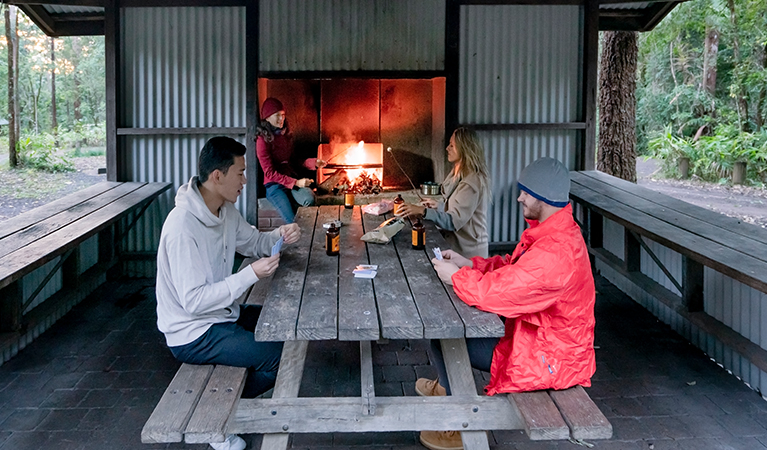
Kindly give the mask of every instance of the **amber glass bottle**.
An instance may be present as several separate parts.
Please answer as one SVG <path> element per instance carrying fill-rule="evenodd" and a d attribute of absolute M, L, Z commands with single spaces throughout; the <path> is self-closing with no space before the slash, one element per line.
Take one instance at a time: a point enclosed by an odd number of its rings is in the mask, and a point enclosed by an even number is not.
<path fill-rule="evenodd" d="M 339 230 L 333 222 L 330 227 L 326 233 L 326 254 L 330 256 L 334 256 L 339 255 L 340 249 L 340 235 Z"/>
<path fill-rule="evenodd" d="M 425 245 L 425 227 L 422 222 L 420 216 L 412 226 L 412 248 L 415 249 L 420 250 L 424 249 Z"/>
<path fill-rule="evenodd" d="M 354 207 L 355 201 L 355 194 L 353 193 L 346 192 L 344 195 L 344 207 L 347 209 L 351 209 Z"/>
<path fill-rule="evenodd" d="M 400 209 L 405 203 L 404 199 L 401 196 L 401 194 L 397 194 L 399 195 L 394 199 L 393 204 L 393 214 L 395 215 L 399 214 L 400 210 Z"/>

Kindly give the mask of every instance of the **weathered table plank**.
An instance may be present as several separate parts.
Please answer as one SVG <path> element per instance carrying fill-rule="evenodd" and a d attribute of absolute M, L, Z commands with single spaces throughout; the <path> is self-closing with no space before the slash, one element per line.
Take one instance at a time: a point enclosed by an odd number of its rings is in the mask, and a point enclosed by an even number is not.
<path fill-rule="evenodd" d="M 213 365 L 200 365 L 182 364 L 154 410 L 142 430 L 141 439 L 142 443 L 158 443 L 183 442 L 183 434 L 213 370 Z"/>
<path fill-rule="evenodd" d="M 366 245 L 360 239 L 363 234 L 360 206 L 356 206 L 352 209 L 343 209 L 341 215 L 343 226 L 340 252 L 338 298 L 338 340 L 353 341 L 375 340 L 380 337 L 380 332 L 372 280 L 355 278 L 352 272 L 357 265 L 369 263 Z"/>
<path fill-rule="evenodd" d="M 767 262 L 735 251 L 720 243 L 687 232 L 683 229 L 613 200 L 589 188 L 584 187 L 576 182 L 571 185 L 571 196 L 605 217 L 614 220 L 628 229 L 635 231 L 679 253 L 689 256 L 697 261 L 754 288 L 767 293 Z"/>
<path fill-rule="evenodd" d="M 280 288 L 270 290 L 264 302 L 264 308 L 259 318 L 255 333 L 255 340 L 260 341 L 290 341 L 296 338 L 295 332 L 303 291 L 310 246 L 313 238 L 315 221 L 317 217 L 318 208 L 314 207 L 299 208 L 295 219 L 302 232 L 299 241 L 284 248 L 280 261 L 280 266 L 273 276 L 272 285 Z"/>
<path fill-rule="evenodd" d="M 125 183 L 98 195 L 88 199 L 69 208 L 18 231 L 0 240 L 0 258 L 5 256 L 31 243 L 35 242 L 49 234 L 81 219 L 135 190 L 142 185 L 138 183 Z"/>
<path fill-rule="evenodd" d="M 384 245 L 378 244 L 367 244 L 371 264 L 378 264 L 378 272 L 376 277 L 373 281 L 376 299 L 383 337 L 393 339 L 423 338 L 423 326 L 397 254 L 397 250 L 391 242 Z M 364 231 L 371 231 L 381 224 L 385 219 L 385 217 L 362 214 Z M 403 229 L 400 233 L 407 231 Z"/>
<path fill-rule="evenodd" d="M 103 194 L 114 188 L 123 184 L 119 182 L 102 182 L 48 203 L 43 207 L 36 208 L 9 219 L 3 222 L 3 226 L 0 230 L 0 240 L 9 236 L 59 213 L 75 206 L 92 198 Z"/>
<path fill-rule="evenodd" d="M 445 289 L 427 255 L 426 250 L 416 250 L 412 248 L 411 234 L 412 230 L 410 222 L 406 220 L 406 225 L 394 238 L 396 249 L 416 305 L 423 323 L 424 338 L 459 338 L 465 335 L 463 323 L 448 296 Z"/>
<path fill-rule="evenodd" d="M 451 390 L 451 395 L 473 397 L 476 399 L 482 398 L 477 395 L 476 386 L 474 380 L 465 339 L 461 338 L 459 339 L 442 339 L 441 344 L 448 380 Z M 489 450 L 489 445 L 487 435 L 485 431 L 462 431 L 461 434 L 463 445 L 465 450 Z M 460 430 L 467 427 L 453 428 Z"/>
<path fill-rule="evenodd" d="M 464 324 L 465 330 L 465 337 L 469 338 L 488 337 L 502 337 L 505 332 L 504 324 L 500 318 L 494 314 L 482 311 L 477 308 L 469 306 L 456 295 L 452 287 L 443 283 L 442 285 Z M 434 224 L 429 221 L 425 221 L 424 224 L 426 228 L 426 237 L 425 242 L 427 251 L 433 256 L 432 249 L 438 247 L 443 250 L 450 249 L 449 245 Z"/>
<path fill-rule="evenodd" d="M 573 439 L 583 440 L 590 439 L 608 439 L 612 437 L 613 430 L 611 425 L 604 415 L 593 402 L 585 391 L 582 386 L 575 386 L 569 389 L 558 391 L 550 391 L 549 394 L 559 410 L 560 410 L 565 421 L 570 428 Z"/>
<path fill-rule="evenodd" d="M 226 426 L 229 419 L 235 409 L 243 389 L 247 372 L 246 368 L 221 365 L 216 365 L 205 388 L 185 431 L 185 442 L 193 443 L 223 442 L 227 436 Z"/>
<path fill-rule="evenodd" d="M 572 181 L 582 182 L 585 178 L 591 181 L 597 181 L 623 191 L 631 195 L 636 199 L 640 199 L 654 203 L 659 206 L 700 221 L 707 225 L 715 227 L 728 234 L 736 234 L 752 241 L 767 245 L 767 230 L 717 212 L 706 209 L 652 190 L 607 174 L 597 171 L 584 171 L 580 172 L 571 172 Z M 631 205 L 636 200 L 631 199 Z"/>
<path fill-rule="evenodd" d="M 170 183 L 144 183 L 140 187 L 92 213 L 25 246 L 0 258 L 0 289 L 17 280 L 55 258 L 65 253 L 127 215 L 136 208 L 145 205 L 153 200 L 161 193 L 169 188 Z"/>
<path fill-rule="evenodd" d="M 315 225 L 314 234 L 305 281 L 295 338 L 303 340 L 328 340 L 337 338 L 338 302 L 338 256 L 327 256 L 325 246 L 326 236 L 322 224 L 330 221 L 339 219 L 339 206 L 320 206 L 317 220 Z"/>
<path fill-rule="evenodd" d="M 546 391 L 535 391 L 533 392 L 528 392 L 509 394 L 507 399 L 519 413 L 523 419 L 524 423 L 524 428 L 528 436 L 532 440 L 568 439 L 569 435 L 569 429 L 551 398 Z"/>
<path fill-rule="evenodd" d="M 376 397 L 377 406 L 375 415 L 365 415 L 360 409 L 359 398 L 353 397 L 270 399 L 241 399 L 230 432 L 245 433 L 249 430 L 262 430 L 267 433 L 284 433 L 283 427 L 287 426 L 289 432 L 302 433 L 351 432 L 386 432 L 432 430 L 466 430 L 461 433 L 485 436 L 485 430 L 521 429 L 523 425 L 505 396 L 450 396 L 446 397 Z"/>
<path fill-rule="evenodd" d="M 670 198 L 624 180 L 619 180 L 634 186 L 630 192 L 626 186 L 615 185 L 602 176 L 590 175 L 574 172 L 573 183 L 588 189 L 593 189 L 612 200 L 662 221 L 683 229 L 690 233 L 723 245 L 736 252 L 767 262 L 767 242 L 760 242 L 760 234 L 767 234 L 761 227 L 744 224 L 737 220 L 690 204 L 682 201 L 658 203 L 662 197 Z M 671 204 L 679 208 L 673 210 Z"/>

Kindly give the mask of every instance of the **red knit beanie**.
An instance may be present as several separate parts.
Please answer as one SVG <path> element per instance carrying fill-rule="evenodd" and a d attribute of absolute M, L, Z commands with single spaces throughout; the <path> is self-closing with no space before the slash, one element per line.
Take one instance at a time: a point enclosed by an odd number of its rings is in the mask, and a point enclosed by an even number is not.
<path fill-rule="evenodd" d="M 284 111 L 283 105 L 277 98 L 269 97 L 263 102 L 261 110 L 261 119 L 264 120 L 273 114 L 279 111 Z"/>

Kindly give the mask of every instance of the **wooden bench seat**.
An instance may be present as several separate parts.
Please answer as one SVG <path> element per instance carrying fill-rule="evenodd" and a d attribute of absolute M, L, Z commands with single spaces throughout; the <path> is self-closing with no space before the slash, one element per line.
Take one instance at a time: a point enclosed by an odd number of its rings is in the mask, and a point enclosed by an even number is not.
<path fill-rule="evenodd" d="M 170 183 L 103 182 L 54 201 L 5 221 L 0 232 L 0 346 L 4 361 L 11 357 L 31 339 L 23 337 L 28 332 L 35 337 L 65 312 L 105 281 L 107 271 L 118 263 L 117 243 L 134 224 L 153 200 L 170 187 Z M 34 276 L 34 292 L 27 293 L 22 283 L 27 276 Z M 84 249 L 81 244 L 98 235 L 98 247 Z M 61 274 L 61 288 L 50 288 L 49 283 L 57 274 Z M 43 289 L 58 290 L 41 302 Z M 131 218 L 131 223 L 123 226 L 121 220 Z"/>

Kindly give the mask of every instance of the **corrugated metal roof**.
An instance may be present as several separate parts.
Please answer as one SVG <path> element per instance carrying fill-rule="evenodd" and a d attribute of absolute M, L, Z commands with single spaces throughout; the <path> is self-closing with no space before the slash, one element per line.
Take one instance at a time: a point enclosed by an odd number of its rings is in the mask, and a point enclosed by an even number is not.
<path fill-rule="evenodd" d="M 641 10 L 646 8 L 650 6 L 652 2 L 633 2 L 629 3 L 620 3 L 600 4 L 600 10 Z"/>
<path fill-rule="evenodd" d="M 104 14 L 104 7 L 79 6 L 75 6 L 52 4 L 47 5 L 43 5 L 46 11 L 47 12 L 52 15 L 86 14 Z"/>

